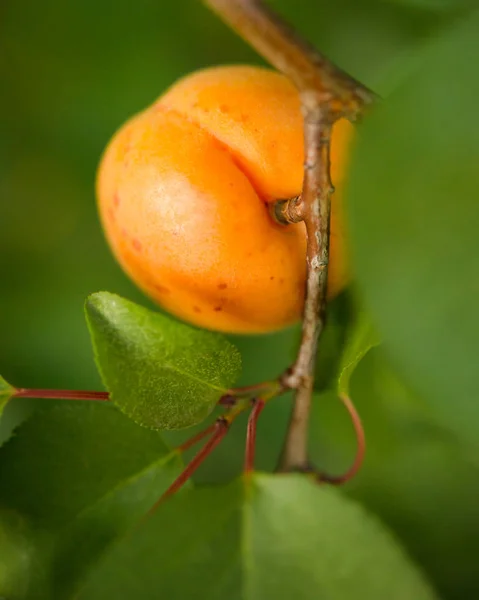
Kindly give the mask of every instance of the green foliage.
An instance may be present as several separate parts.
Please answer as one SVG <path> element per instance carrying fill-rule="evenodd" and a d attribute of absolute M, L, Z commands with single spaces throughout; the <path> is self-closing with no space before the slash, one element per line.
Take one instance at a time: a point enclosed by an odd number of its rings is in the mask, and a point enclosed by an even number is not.
<path fill-rule="evenodd" d="M 15 391 L 15 389 L 9 384 L 0 376 L 0 417 L 6 405 L 12 396 Z"/>
<path fill-rule="evenodd" d="M 339 394 L 349 395 L 350 380 L 353 373 L 359 363 L 369 350 L 380 343 L 380 341 L 375 329 L 372 324 L 369 317 L 364 311 L 360 310 L 357 314 L 349 329 L 348 334 L 343 349 L 339 370 L 337 385 Z"/>
<path fill-rule="evenodd" d="M 201 597 L 212 599 L 270 598 L 329 599 L 358 597 L 373 600 L 413 598 L 417 600 L 433 599 L 435 595 L 389 533 L 360 507 L 328 488 L 319 488 L 304 475 L 272 476 L 259 474 L 241 479 L 220 488 L 199 488 L 173 498 L 130 535 L 119 543 L 93 574 L 78 597 L 90 600 L 101 598 L 179 598 L 186 600 Z"/>
<path fill-rule="evenodd" d="M 477 4 L 476 0 L 382 0 L 384 1 L 398 4 L 417 9 L 422 9 L 440 12 L 445 11 L 455 12 L 466 9 L 470 9 L 475 3 Z"/>
<path fill-rule="evenodd" d="M 125 533 L 141 519 L 179 473 L 181 461 L 177 455 L 169 453 L 158 456 L 143 468 L 139 468 L 132 476 L 120 481 L 100 499 L 79 513 L 73 521 L 64 529 L 56 540 L 54 556 L 52 563 L 54 597 L 67 597 L 79 586 L 90 570 L 108 550 L 118 537 Z"/>
<path fill-rule="evenodd" d="M 0 468 L 2 479 L 0 490 L 0 505 L 11 511 L 0 516 L 0 526 L 10 535 L 0 538 L 0 543 L 10 543 L 12 560 L 17 556 L 24 557 L 14 569 L 8 566 L 8 576 L 0 589 L 0 594 L 7 595 L 8 586 L 29 588 L 26 598 L 67 598 L 117 537 L 123 534 L 150 508 L 179 472 L 181 464 L 178 454 L 170 451 L 157 433 L 137 426 L 114 408 L 104 405 L 79 403 L 63 404 L 39 413 L 20 428 L 17 434 L 0 449 Z M 19 538 L 19 525 L 12 531 L 10 513 L 15 510 L 26 532 Z M 26 561 L 29 568 L 19 569 Z"/>
<path fill-rule="evenodd" d="M 427 49 L 412 75 L 365 121 L 355 153 L 349 187 L 352 239 L 360 283 L 387 347 L 400 371 L 429 402 L 440 418 L 463 437 L 476 445 L 479 419 L 477 351 L 479 335 L 479 287 L 477 281 L 479 270 L 479 205 L 476 192 L 479 187 L 479 129 L 476 122 L 477 102 L 479 95 L 479 70 L 470 68 L 469 57 L 479 57 L 479 13 L 475 13 L 435 41 Z"/>
<path fill-rule="evenodd" d="M 0 594 L 4 597 L 12 600 L 16 600 L 24 597 L 27 590 L 32 563 L 33 547 L 28 526 L 24 519 L 12 511 L 0 510 Z"/>
<path fill-rule="evenodd" d="M 301 0 L 268 1 L 339 65 L 381 94 L 395 90 L 362 124 L 349 196 L 354 266 L 368 311 L 386 344 L 368 351 L 373 342 L 356 305 L 331 304 L 328 327 L 321 343 L 310 442 L 313 462 L 334 474 L 342 472 L 356 452 L 348 414 L 336 398 L 339 365 L 349 365 L 339 383 L 350 390 L 367 432 L 365 467 L 345 491 L 386 523 L 447 600 L 463 600 L 479 596 L 479 475 L 476 455 L 463 441 L 477 442 L 477 332 L 477 202 L 477 68 L 477 18 L 457 21 L 476 0 Z M 304 478 L 254 476 L 248 497 L 243 482 L 185 491 L 163 504 L 146 526 L 130 530 L 178 473 L 180 462 L 155 432 L 138 426 L 110 406 L 74 403 L 52 408 L 47 401 L 17 399 L 9 403 L 0 424 L 2 440 L 33 406 L 48 406 L 14 433 L 0 454 L 0 596 L 14 600 L 64 600 L 84 589 L 105 598 L 115 575 L 128 591 L 128 577 L 145 573 L 145 586 L 154 566 L 166 597 L 209 598 L 226 589 L 232 599 L 256 592 L 256 597 L 310 594 L 317 599 L 342 568 L 340 582 L 328 598 L 360 597 L 369 577 L 381 577 L 387 557 L 398 553 L 371 518 L 330 489 L 313 489 Z M 9 4 L 8 17 L 0 22 L 2 46 L 9 60 L 0 64 L 3 86 L 0 103 L 6 124 L 0 140 L 0 362 L 6 379 L 35 387 L 97 389 L 100 385 L 80 307 L 92 289 L 110 289 L 141 303 L 141 295 L 116 266 L 103 240 L 94 200 L 93 175 L 105 142 L 122 121 L 148 104 L 177 78 L 197 68 L 219 63 L 261 62 L 257 55 L 196 0 L 174 3 L 118 0 L 112 13 L 108 4 L 26 0 Z M 297 327 L 268 337 L 231 337 L 243 356 L 242 386 L 271 378 L 290 364 L 298 341 Z M 290 410 L 290 397 L 271 401 L 259 421 L 257 466 L 272 470 L 277 462 Z M 195 476 L 198 481 L 224 483 L 242 468 L 245 418 L 239 418 L 220 447 Z M 420 597 L 421 592 L 400 587 L 419 577 L 399 558 L 382 596 Z M 167 431 L 167 440 L 183 440 L 191 431 Z M 0 379 L 0 406 L 11 391 Z M 372 564 L 358 564 L 363 554 Z M 319 585 L 305 590 L 305 580 Z M 343 517 L 350 508 L 356 517 Z M 151 554 L 140 560 L 145 547 Z"/>
<path fill-rule="evenodd" d="M 240 372 L 241 360 L 238 351 L 221 335 L 192 328 L 109 293 L 96 293 L 88 298 L 85 308 L 97 364 L 112 402 L 121 410 L 140 425 L 155 429 L 178 429 L 192 426 L 204 420 L 212 410 L 221 396 L 236 380 Z"/>
<path fill-rule="evenodd" d="M 380 338 L 371 320 L 370 316 L 360 304 L 355 294 L 347 291 L 333 301 L 328 307 L 328 316 L 325 329 L 322 335 L 315 371 L 315 392 L 322 392 L 334 389 L 340 394 L 349 395 L 350 380 L 359 363 L 369 351 L 380 343 Z"/>
<path fill-rule="evenodd" d="M 169 455 L 169 450 L 157 432 L 140 428 L 111 406 L 93 403 L 65 403 L 51 409 L 37 412 L 34 418 L 29 419 L 0 450 L 1 477 L 0 496 L 0 505 L 16 510 L 39 525 L 46 527 L 57 527 L 65 524 L 117 487 Z"/>
<path fill-rule="evenodd" d="M 479 555 L 479 469 L 473 453 L 447 431 L 435 424 L 428 406 L 407 388 L 392 368 L 383 346 L 372 349 L 359 364 L 351 379 L 350 392 L 364 425 L 367 443 L 365 463 L 357 476 L 344 490 L 384 520 L 396 533 L 414 558 L 425 570 L 443 598 L 460 600 L 479 597 L 479 582 L 477 578 L 477 563 Z M 348 468 L 356 451 L 355 440 L 349 417 L 334 391 L 314 397 L 311 427 L 311 458 L 314 464 L 330 474 L 340 474 Z"/>

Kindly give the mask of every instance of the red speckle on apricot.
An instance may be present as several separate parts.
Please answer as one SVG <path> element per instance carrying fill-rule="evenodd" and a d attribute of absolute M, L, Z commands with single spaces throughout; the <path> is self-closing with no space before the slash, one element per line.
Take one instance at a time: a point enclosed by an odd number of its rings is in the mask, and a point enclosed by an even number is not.
<path fill-rule="evenodd" d="M 132 245 L 133 247 L 136 251 L 141 252 L 143 247 L 141 242 L 137 239 L 136 238 L 132 240 Z"/>

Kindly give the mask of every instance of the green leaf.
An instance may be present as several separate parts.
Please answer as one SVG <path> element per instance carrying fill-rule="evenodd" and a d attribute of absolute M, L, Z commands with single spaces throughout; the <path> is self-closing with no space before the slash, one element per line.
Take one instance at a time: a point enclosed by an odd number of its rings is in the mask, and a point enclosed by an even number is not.
<path fill-rule="evenodd" d="M 30 521 L 14 511 L 0 509 L 0 598 L 11 600 L 49 600 L 52 596 L 50 592 L 50 581 L 49 562 L 52 556 L 53 538 L 51 532 L 35 528 Z"/>
<path fill-rule="evenodd" d="M 348 193 L 352 246 L 359 282 L 389 353 L 398 371 L 434 409 L 440 418 L 464 438 L 477 445 L 479 426 L 479 371 L 478 367 L 479 307 L 479 203 L 476 198 L 479 187 L 479 128 L 477 124 L 477 103 L 479 96 L 479 69 L 471 67 L 471 61 L 479 56 L 479 13 L 475 12 L 431 44 L 414 73 L 364 121 L 354 155 Z"/>
<path fill-rule="evenodd" d="M 362 309 L 356 316 L 355 320 L 350 327 L 348 332 L 339 370 L 339 374 L 337 384 L 339 394 L 349 395 L 350 380 L 353 373 L 359 363 L 369 350 L 380 343 L 379 337 L 369 317 Z"/>
<path fill-rule="evenodd" d="M 16 433 L 0 450 L 0 468 L 2 484 L 0 488 L 0 505 L 16 510 L 40 526 L 47 527 L 56 527 L 64 525 L 114 489 L 124 484 L 144 470 L 165 458 L 170 452 L 158 433 L 137 426 L 113 407 L 105 404 L 63 402 L 53 409 L 39 411 L 19 428 Z"/>
<path fill-rule="evenodd" d="M 196 599 L 202 597 L 212 600 L 223 598 L 234 600 L 246 599 L 293 598 L 300 600 L 359 598 L 374 600 L 434 599 L 435 595 L 390 534 L 358 505 L 345 499 L 334 489 L 317 487 L 304 475 L 275 476 L 255 474 L 223 487 L 198 488 L 179 495 L 162 505 L 150 519 L 119 543 L 98 567 L 77 597 L 92 600 L 110 598 L 137 598 L 143 600 L 162 598 Z"/>
<path fill-rule="evenodd" d="M 86 314 L 98 366 L 105 385 L 111 394 L 112 402 L 132 419 L 143 426 L 155 429 L 177 429 L 189 427 L 204 420 L 213 409 L 219 398 L 237 379 L 241 366 L 240 353 L 222 335 L 200 330 L 176 322 L 158 313 L 153 312 L 113 294 L 104 292 L 91 295 L 86 301 Z"/>
<path fill-rule="evenodd" d="M 60 538 L 56 541 L 52 571 L 52 578 L 54 589 L 53 598 L 70 597 L 97 562 L 115 540 L 143 517 L 169 485 L 180 470 L 180 456 L 170 453 L 157 457 L 157 460 L 123 481 L 97 501 L 82 511 L 67 528 L 62 531 Z"/>
<path fill-rule="evenodd" d="M 9 384 L 0 376 L 0 417 L 6 405 L 13 395 L 16 389 Z"/>
<path fill-rule="evenodd" d="M 476 0 L 401 0 L 383 0 L 384 2 L 401 5 L 414 9 L 421 9 L 439 12 L 444 12 L 448 11 L 452 12 L 470 8 Z"/>
<path fill-rule="evenodd" d="M 27 591 L 34 552 L 29 527 L 25 520 L 17 514 L 11 511 L 0 510 L 0 597 L 14 600 L 24 598 Z"/>
<path fill-rule="evenodd" d="M 351 395 L 363 422 L 367 439 L 367 449 L 363 466 L 354 481 L 343 489 L 384 520 L 397 534 L 434 583 L 442 597 L 457 600 L 479 597 L 479 581 L 477 575 L 477 561 L 479 554 L 479 469 L 470 458 L 475 458 L 474 450 L 469 457 L 458 439 L 436 423 L 431 416 L 431 409 L 408 389 L 393 370 L 382 345 L 371 350 L 359 364 L 351 383 Z M 327 473 L 339 474 L 348 469 L 357 449 L 349 418 L 334 392 L 317 396 L 312 403 L 310 449 L 312 462 Z"/>
<path fill-rule="evenodd" d="M 145 514 L 180 471 L 181 462 L 178 454 L 169 450 L 158 433 L 137 426 L 113 407 L 91 403 L 65 404 L 50 410 L 41 411 L 19 428 L 16 434 L 0 451 L 0 468 L 2 483 L 0 490 L 0 505 L 16 511 L 35 531 L 42 530 L 48 538 L 48 545 L 41 539 L 41 544 L 31 544 L 32 564 L 36 567 L 30 575 L 29 597 L 42 598 L 58 598 L 69 597 L 99 558 L 113 542 Z M 9 569 L 10 586 L 15 584 L 17 571 Z"/>

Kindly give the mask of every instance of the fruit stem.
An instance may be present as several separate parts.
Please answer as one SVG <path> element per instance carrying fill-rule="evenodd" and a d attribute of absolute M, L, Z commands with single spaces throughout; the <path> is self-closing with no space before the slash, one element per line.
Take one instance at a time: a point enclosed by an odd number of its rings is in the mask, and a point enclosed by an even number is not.
<path fill-rule="evenodd" d="M 96 391 L 74 390 L 50 389 L 37 389 L 19 388 L 14 391 L 12 396 L 18 398 L 52 399 L 78 400 L 89 401 L 109 401 L 109 393 Z"/>

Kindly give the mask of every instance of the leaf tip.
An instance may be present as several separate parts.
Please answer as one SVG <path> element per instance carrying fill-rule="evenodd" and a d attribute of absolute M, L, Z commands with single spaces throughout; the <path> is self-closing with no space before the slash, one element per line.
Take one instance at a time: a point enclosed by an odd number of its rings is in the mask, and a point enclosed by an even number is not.
<path fill-rule="evenodd" d="M 87 316 L 94 315 L 102 314 L 109 308 L 116 305 L 120 299 L 120 297 L 113 293 L 105 291 L 101 291 L 90 294 L 86 299 L 84 306 Z"/>

